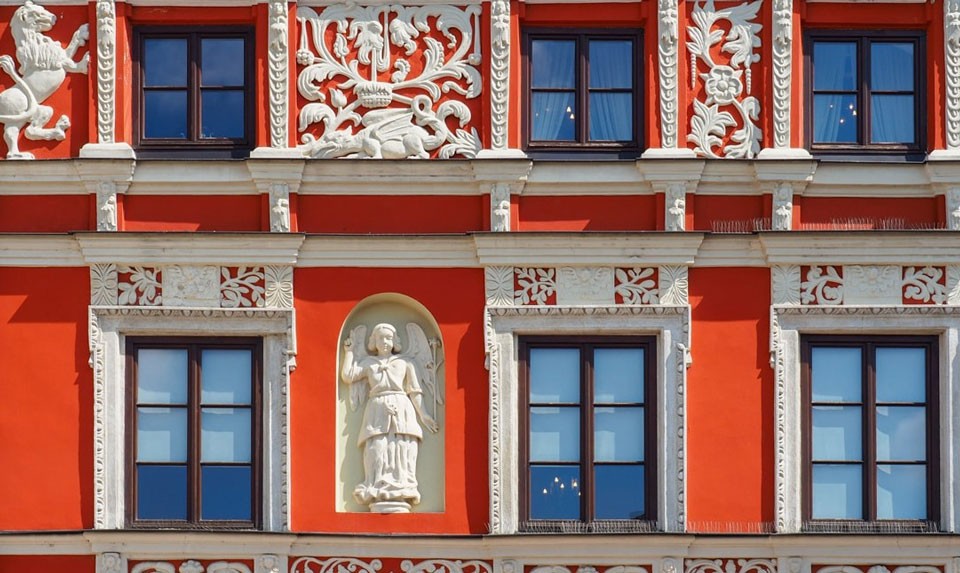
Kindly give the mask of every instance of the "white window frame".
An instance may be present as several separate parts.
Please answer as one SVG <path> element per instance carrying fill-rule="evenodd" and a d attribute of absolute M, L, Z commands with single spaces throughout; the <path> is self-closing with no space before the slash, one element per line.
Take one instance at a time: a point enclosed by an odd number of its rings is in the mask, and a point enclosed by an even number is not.
<path fill-rule="evenodd" d="M 657 398 L 657 523 L 659 531 L 682 532 L 685 526 L 685 432 L 684 427 L 686 370 L 689 364 L 689 339 L 690 309 L 688 305 L 657 305 L 650 306 L 488 306 L 486 332 L 490 395 L 490 448 L 489 457 L 491 534 L 513 534 L 520 531 L 520 474 L 523 470 L 519 452 L 519 421 L 520 411 L 518 337 L 532 335 L 563 335 L 657 336 L 656 390 Z"/>
<path fill-rule="evenodd" d="M 939 339 L 939 378 L 940 526 L 943 531 L 960 532 L 957 509 L 960 505 L 960 484 L 957 469 L 960 465 L 960 453 L 955 436 L 960 429 L 956 404 L 960 403 L 960 384 L 957 379 L 960 372 L 955 365 L 960 347 L 960 306 L 817 306 L 773 305 L 771 309 L 771 360 L 775 375 L 775 478 L 775 506 L 776 528 L 779 533 L 796 533 L 802 531 L 802 436 L 801 423 L 802 417 L 800 343 L 801 336 L 811 334 L 864 335 L 936 335 Z"/>
<path fill-rule="evenodd" d="M 293 335 L 295 326 L 293 309 L 234 309 L 89 306 L 89 324 L 90 358 L 94 373 L 94 433 L 95 529 L 125 529 L 126 389 L 126 367 L 125 340 L 127 336 L 169 336 L 212 337 L 235 336 L 258 337 L 263 340 L 263 376 L 262 501 L 262 531 L 286 531 L 289 523 L 288 449 L 288 382 L 295 350 Z"/>

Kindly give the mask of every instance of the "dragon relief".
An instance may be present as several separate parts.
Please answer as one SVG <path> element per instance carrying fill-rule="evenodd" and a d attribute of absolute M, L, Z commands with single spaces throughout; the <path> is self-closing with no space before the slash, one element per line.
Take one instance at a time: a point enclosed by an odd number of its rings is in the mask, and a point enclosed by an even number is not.
<path fill-rule="evenodd" d="M 27 138 L 32 140 L 61 141 L 66 138 L 65 132 L 70 126 L 70 119 L 63 114 L 52 127 L 45 127 L 53 115 L 53 108 L 41 104 L 62 86 L 68 72 L 86 74 L 88 69 L 89 52 L 76 62 L 73 58 L 79 48 L 85 45 L 89 37 L 88 24 L 81 25 L 75 32 L 66 48 L 45 35 L 56 24 L 56 16 L 31 0 L 26 0 L 23 6 L 16 10 L 11 20 L 10 27 L 16 46 L 16 58 L 20 65 L 19 71 L 10 55 L 0 56 L 0 68 L 13 80 L 14 85 L 0 92 L 0 121 L 3 125 L 3 136 L 8 148 L 7 159 L 34 159 L 33 154 L 19 150 L 19 137 L 22 129 Z"/>
<path fill-rule="evenodd" d="M 407 7 L 395 5 L 361 6 L 343 4 L 326 7 L 320 14 L 308 7 L 298 8 L 301 37 L 296 61 L 305 68 L 298 75 L 298 93 L 309 101 L 299 115 L 299 132 L 306 132 L 313 124 L 322 124 L 321 134 L 304 133 L 300 150 L 310 158 L 383 158 L 388 159 L 429 158 L 434 150 L 441 159 L 456 156 L 474 158 L 481 147 L 480 137 L 471 123 L 471 111 L 464 101 L 477 98 L 481 92 L 479 36 L 473 33 L 480 11 L 479 5 L 462 8 L 445 5 Z M 432 33 L 445 37 L 446 42 L 437 39 Z"/>

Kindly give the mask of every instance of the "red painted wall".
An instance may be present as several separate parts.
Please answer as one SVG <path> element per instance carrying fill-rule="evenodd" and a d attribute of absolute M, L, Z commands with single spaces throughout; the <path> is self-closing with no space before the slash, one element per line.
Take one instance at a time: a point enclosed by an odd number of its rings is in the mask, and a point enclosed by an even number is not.
<path fill-rule="evenodd" d="M 188 196 L 130 195 L 121 197 L 121 230 L 130 231 L 262 231 L 261 210 L 261 196 L 255 195 L 229 196 L 225 195 L 209 196 Z"/>
<path fill-rule="evenodd" d="M 363 195 L 350 196 L 332 195 L 299 195 L 297 203 L 297 223 L 299 232 L 315 233 L 460 233 L 485 230 L 484 219 L 485 210 L 483 196 L 385 196 Z"/>
<path fill-rule="evenodd" d="M 44 269 L 0 267 L 0 358 L 4 371 L 2 383 L 5 398 L 0 401 L 0 440 L 6 471 L 0 473 L 0 530 L 55 530 L 90 528 L 93 524 L 93 395 L 91 370 L 88 365 L 86 307 L 90 299 L 89 272 L 86 268 L 60 268 Z M 72 568 L 32 566 L 30 570 L 68 570 Z M 7 571 L 8 563 L 0 556 L 0 571 Z"/>
<path fill-rule="evenodd" d="M 653 195 L 615 196 L 535 196 L 525 197 L 521 195 L 518 202 L 519 210 L 519 231 L 617 231 L 656 230 L 658 217 L 657 201 Z"/>
<path fill-rule="evenodd" d="M 90 230 L 95 229 L 95 223 L 90 223 L 95 201 L 90 195 L 40 195 L 36 196 L 20 195 L 0 195 L 0 232 L 64 232 Z"/>
<path fill-rule="evenodd" d="M 0 555 L 0 573 L 15 573 L 23 571 L 51 572 L 66 571 L 73 573 L 83 573 L 88 572 L 92 573 L 95 569 L 95 556 L 91 555 L 63 556 L 20 556 Z"/>
<path fill-rule="evenodd" d="M 943 226 L 940 202 L 935 198 L 832 198 L 795 196 L 794 219 L 800 221 L 799 227 L 794 223 L 795 227 L 803 230 L 852 229 L 915 228 L 928 229 Z"/>
<path fill-rule="evenodd" d="M 456 534 L 485 533 L 488 521 L 488 380 L 485 366 L 482 322 L 484 294 L 483 269 L 402 269 L 304 268 L 295 271 L 298 336 L 298 367 L 292 378 L 290 393 L 292 527 L 293 531 L 393 533 L 415 532 Z M 366 297 L 386 291 L 400 293 L 416 299 L 431 312 L 441 328 L 446 357 L 445 454 L 445 512 L 437 513 L 378 515 L 366 513 L 337 513 L 334 509 L 335 458 L 333 440 L 340 430 L 334 426 L 337 395 L 336 363 L 341 326 L 355 305 Z"/>
<path fill-rule="evenodd" d="M 687 399 L 687 518 L 690 531 L 754 532 L 773 520 L 773 375 L 768 363 L 769 337 L 770 274 L 767 268 L 694 268 L 689 270 L 693 363 L 688 372 Z"/>

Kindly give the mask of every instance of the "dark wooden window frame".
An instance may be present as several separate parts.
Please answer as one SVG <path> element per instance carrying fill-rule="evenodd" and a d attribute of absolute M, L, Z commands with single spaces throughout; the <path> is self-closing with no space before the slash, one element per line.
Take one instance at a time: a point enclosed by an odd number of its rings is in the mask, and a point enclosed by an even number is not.
<path fill-rule="evenodd" d="M 637 157 L 642 150 L 642 135 L 644 131 L 644 96 L 642 71 L 643 51 L 643 31 L 635 28 L 608 29 L 530 28 L 524 31 L 521 44 L 522 74 L 522 88 L 523 140 L 527 150 L 539 152 L 573 152 L 575 156 L 588 151 L 621 153 L 625 157 Z M 588 42 L 593 39 L 608 40 L 629 40 L 633 42 L 633 81 L 631 90 L 633 95 L 633 138 L 630 142 L 589 141 L 589 103 L 588 99 L 589 71 Z M 576 141 L 532 141 L 533 116 L 532 111 L 532 44 L 534 40 L 576 40 L 575 99 L 576 116 L 575 121 Z"/>
<path fill-rule="evenodd" d="M 171 26 L 136 26 L 134 30 L 133 55 L 133 79 L 134 139 L 139 155 L 147 157 L 168 157 L 186 153 L 194 157 L 247 157 L 254 144 L 255 132 L 256 80 L 254 63 L 255 35 L 253 28 L 248 26 L 209 26 L 193 27 Z M 187 123 L 188 135 L 186 139 L 145 137 L 144 89 L 141 65 L 145 40 L 158 38 L 185 39 L 188 45 L 187 62 Z M 201 95 L 200 76 L 202 67 L 200 46 L 202 38 L 239 38 L 244 40 L 244 92 L 245 100 L 244 117 L 244 136 L 240 138 L 204 138 L 200 136 L 201 124 Z"/>
<path fill-rule="evenodd" d="M 936 336 L 864 335 L 801 335 L 801 396 L 803 405 L 802 420 L 802 513 L 805 531 L 874 531 L 878 532 L 935 531 L 939 528 L 940 517 L 939 432 L 939 373 L 938 340 Z M 863 507 L 865 520 L 832 519 L 812 519 L 813 464 L 812 457 L 812 376 L 811 352 L 813 347 L 842 347 L 862 349 L 862 397 Z M 922 347 L 927 351 L 926 374 L 926 412 L 927 518 L 922 520 L 876 519 L 877 462 L 876 455 L 876 352 L 877 347 Z"/>
<path fill-rule="evenodd" d="M 126 427 L 125 436 L 127 456 L 125 478 L 125 520 L 128 527 L 134 528 L 225 529 L 260 529 L 262 521 L 262 467 L 263 462 L 262 425 L 262 391 L 263 347 L 261 338 L 237 337 L 224 338 L 198 337 L 128 337 L 125 342 L 126 376 Z M 201 520 L 199 516 L 201 505 L 200 470 L 200 388 L 199 379 L 201 368 L 199 356 L 202 349 L 248 349 L 252 352 L 251 433 L 251 520 Z M 188 355 L 187 514 L 187 520 L 141 520 L 136 517 L 137 483 L 136 476 L 137 440 L 137 352 L 141 349 L 167 348 L 188 349 Z M 237 465 L 225 463 L 205 465 Z"/>
<path fill-rule="evenodd" d="M 520 444 L 521 469 L 519 494 L 521 529 L 535 531 L 590 532 L 656 531 L 657 526 L 657 422 L 659 418 L 656 389 L 657 341 L 656 336 L 523 336 L 519 338 Z M 630 520 L 613 520 L 593 519 L 595 507 L 593 444 L 593 348 L 645 348 L 644 438 L 645 513 L 642 518 Z M 580 400 L 581 422 L 580 458 L 581 510 L 582 520 L 534 520 L 530 518 L 530 501 L 529 420 L 530 406 L 529 357 L 531 348 L 580 348 Z"/>
<path fill-rule="evenodd" d="M 805 103 L 806 116 L 805 125 L 807 148 L 819 155 L 859 155 L 866 154 L 903 156 L 909 159 L 922 159 L 926 150 L 926 113 L 927 105 L 925 32 L 918 30 L 859 30 L 811 30 L 804 33 Z M 872 112 L 870 98 L 872 91 L 869 78 L 871 58 L 870 45 L 874 41 L 883 43 L 900 41 L 914 43 L 914 113 L 915 141 L 911 143 L 869 143 Z M 813 51 L 815 42 L 853 42 L 857 44 L 857 59 L 858 73 L 856 90 L 858 117 L 858 143 L 814 143 L 814 62 Z"/>

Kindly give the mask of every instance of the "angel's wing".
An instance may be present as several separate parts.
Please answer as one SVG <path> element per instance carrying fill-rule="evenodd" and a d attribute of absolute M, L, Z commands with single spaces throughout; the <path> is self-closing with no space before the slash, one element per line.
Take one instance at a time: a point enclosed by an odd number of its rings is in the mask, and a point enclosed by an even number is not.
<path fill-rule="evenodd" d="M 349 337 L 352 342 L 352 347 L 354 359 L 354 364 L 348 365 L 353 367 L 367 357 L 366 340 L 367 327 L 364 325 L 360 325 L 351 330 Z M 352 383 L 350 386 L 350 406 L 352 411 L 356 411 L 362 404 L 368 392 L 366 385 L 361 383 Z"/>
<path fill-rule="evenodd" d="M 420 326 L 411 322 L 406 325 L 407 339 L 407 348 L 403 355 L 414 363 L 419 380 L 435 404 L 443 404 L 443 396 L 437 382 L 437 375 L 440 363 L 439 338 L 432 344 Z"/>

